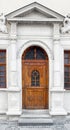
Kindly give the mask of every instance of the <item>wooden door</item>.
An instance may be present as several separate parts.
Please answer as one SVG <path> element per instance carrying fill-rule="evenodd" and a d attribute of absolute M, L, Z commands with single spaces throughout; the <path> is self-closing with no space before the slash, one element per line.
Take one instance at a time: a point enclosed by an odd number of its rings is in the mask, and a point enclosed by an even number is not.
<path fill-rule="evenodd" d="M 37 60 L 36 58 L 31 60 L 22 58 L 22 108 L 25 109 L 45 109 L 47 108 L 48 110 L 48 62 L 47 58 L 46 60 L 41 59 Z"/>

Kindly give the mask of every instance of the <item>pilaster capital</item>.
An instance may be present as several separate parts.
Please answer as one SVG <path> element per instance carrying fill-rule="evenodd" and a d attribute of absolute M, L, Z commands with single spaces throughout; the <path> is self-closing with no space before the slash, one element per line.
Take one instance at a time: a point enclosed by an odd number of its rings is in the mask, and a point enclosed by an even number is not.
<path fill-rule="evenodd" d="M 53 35 L 53 40 L 56 44 L 57 43 L 60 41 L 60 36 L 59 35 L 55 35 L 54 37 Z"/>
<path fill-rule="evenodd" d="M 12 42 L 16 42 L 17 38 L 17 36 L 13 35 L 11 36 L 10 37 L 10 41 Z"/>
<path fill-rule="evenodd" d="M 10 40 L 17 40 L 17 22 L 11 22 L 10 33 Z"/>
<path fill-rule="evenodd" d="M 54 23 L 53 26 L 53 39 L 56 43 L 57 40 L 59 43 L 60 39 L 60 28 L 59 23 Z"/>

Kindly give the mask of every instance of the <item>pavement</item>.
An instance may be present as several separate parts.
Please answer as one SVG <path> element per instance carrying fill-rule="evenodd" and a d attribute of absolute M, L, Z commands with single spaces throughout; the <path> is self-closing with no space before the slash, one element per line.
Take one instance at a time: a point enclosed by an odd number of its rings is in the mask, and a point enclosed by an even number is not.
<path fill-rule="evenodd" d="M 39 124 L 35 125 L 37 124 L 31 124 L 23 125 L 25 124 L 19 125 L 19 124 L 18 120 L 11 120 L 7 119 L 3 120 L 0 119 L 0 130 L 70 130 L 70 115 L 66 116 L 57 116 L 51 117 L 53 121 L 53 123 L 51 124 L 42 124 L 42 122 L 39 126 Z"/>

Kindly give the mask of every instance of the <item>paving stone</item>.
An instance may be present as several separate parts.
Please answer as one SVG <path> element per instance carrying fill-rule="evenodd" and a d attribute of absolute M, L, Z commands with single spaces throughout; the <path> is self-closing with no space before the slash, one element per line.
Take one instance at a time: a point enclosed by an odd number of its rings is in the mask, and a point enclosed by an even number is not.
<path fill-rule="evenodd" d="M 14 127 L 10 126 L 11 127 L 8 127 L 4 130 L 19 130 L 21 129 L 17 127 L 19 126 Z"/>
<path fill-rule="evenodd" d="M 40 125 L 36 126 L 34 125 L 29 126 L 31 125 L 27 126 L 28 125 L 24 126 L 19 126 L 18 122 L 16 121 L 0 120 L 0 130 L 70 130 L 70 118 L 65 117 L 67 118 L 59 117 L 55 118 L 57 117 L 55 117 L 51 119 L 53 119 L 53 125 L 49 126 L 51 125 Z"/>

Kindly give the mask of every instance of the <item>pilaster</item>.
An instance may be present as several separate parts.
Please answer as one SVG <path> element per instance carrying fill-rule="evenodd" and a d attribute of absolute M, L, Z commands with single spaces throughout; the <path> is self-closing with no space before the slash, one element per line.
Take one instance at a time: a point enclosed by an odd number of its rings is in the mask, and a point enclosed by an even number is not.
<path fill-rule="evenodd" d="M 66 115 L 67 113 L 64 108 L 63 99 L 64 101 L 64 90 L 61 85 L 61 57 L 60 59 L 61 55 L 61 51 L 60 38 L 60 30 L 59 32 L 60 28 L 59 23 L 54 23 L 53 28 L 53 37 L 54 51 L 54 85 L 51 91 L 52 100 L 52 104 L 51 107 L 52 105 L 50 113 L 52 115 Z"/>
<path fill-rule="evenodd" d="M 60 70 L 60 63 L 61 65 L 60 58 L 60 37 L 59 28 L 59 24 L 57 23 L 55 23 L 53 29 L 53 35 L 54 49 L 54 87 L 57 87 L 59 90 L 61 87 L 61 80 L 60 75 L 61 77 Z"/>
<path fill-rule="evenodd" d="M 12 22 L 11 25 L 10 38 L 10 52 L 11 50 L 10 54 L 11 58 L 10 65 L 10 87 L 16 87 L 17 85 L 17 73 L 16 69 L 17 71 L 16 66 L 16 49 L 17 35 L 17 23 L 16 22 Z"/>
<path fill-rule="evenodd" d="M 10 75 L 9 73 L 10 77 L 10 85 L 8 89 L 8 108 L 7 115 L 20 115 L 21 113 L 21 102 L 20 104 L 21 96 L 21 91 L 18 87 L 17 82 L 17 75 L 16 60 L 16 55 L 17 41 L 17 23 L 15 22 L 11 22 L 10 37 Z"/>

